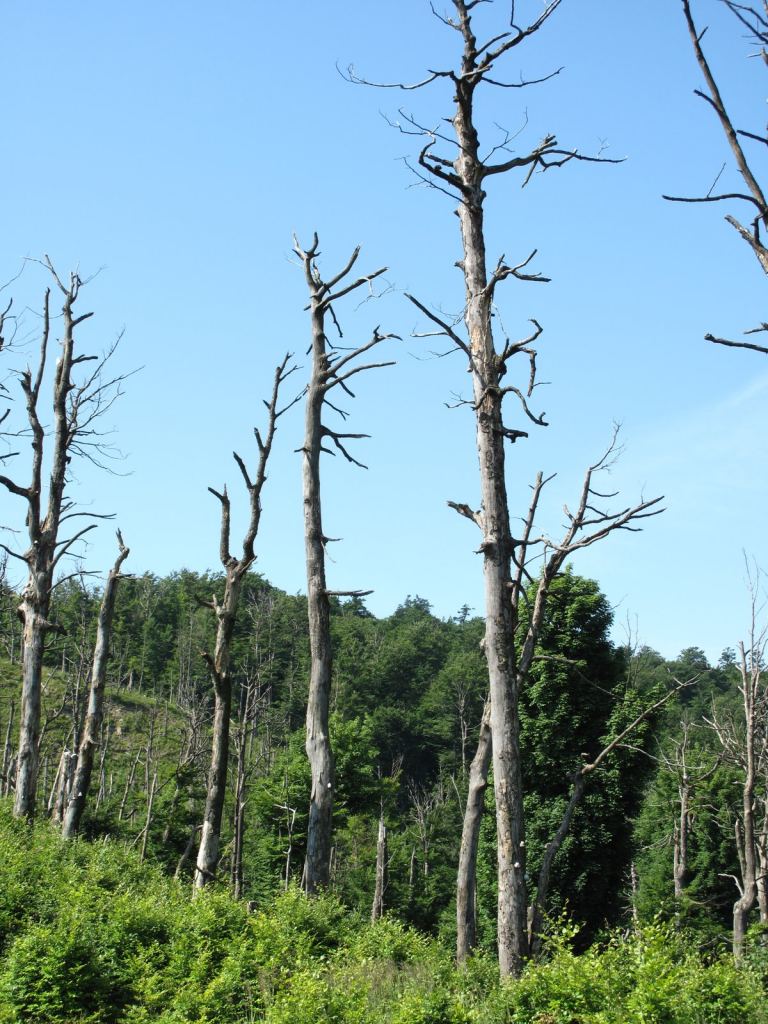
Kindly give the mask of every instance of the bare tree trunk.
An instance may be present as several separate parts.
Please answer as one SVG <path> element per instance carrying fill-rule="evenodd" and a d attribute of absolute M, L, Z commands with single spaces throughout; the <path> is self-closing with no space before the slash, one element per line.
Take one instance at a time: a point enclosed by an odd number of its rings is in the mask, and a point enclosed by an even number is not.
<path fill-rule="evenodd" d="M 102 727 L 101 752 L 99 762 L 99 787 L 97 793 L 95 804 L 97 810 L 107 795 L 107 785 L 106 764 L 111 734 L 111 728 L 107 721 L 106 728 Z"/>
<path fill-rule="evenodd" d="M 16 815 L 31 819 L 35 816 L 38 768 L 39 764 L 39 741 L 42 677 L 42 664 L 45 636 L 43 624 L 46 614 L 38 614 L 30 600 L 25 596 L 23 603 L 24 626 L 22 664 L 22 685 L 19 742 L 16 766 L 14 809 Z M 42 611 L 47 614 L 47 606 Z"/>
<path fill-rule="evenodd" d="M 388 882 L 387 876 L 388 870 L 388 855 L 387 830 L 383 815 L 379 818 L 376 858 L 375 887 L 371 916 L 372 924 L 383 916 L 385 905 L 385 894 Z"/>
<path fill-rule="evenodd" d="M 323 531 L 321 510 L 320 457 L 325 441 L 330 441 L 350 461 L 360 465 L 345 449 L 347 439 L 367 436 L 333 431 L 323 423 L 322 414 L 330 389 L 346 380 L 350 375 L 371 367 L 357 366 L 342 373 L 341 369 L 386 338 L 376 330 L 370 342 L 341 356 L 329 350 L 324 321 L 332 302 L 383 273 L 383 269 L 349 284 L 341 285 L 357 258 L 357 248 L 343 270 L 328 282 L 323 281 L 315 261 L 318 250 L 318 240 L 315 234 L 312 246 L 304 252 L 295 238 L 294 250 L 302 261 L 310 296 L 312 347 L 312 372 L 306 395 L 305 424 L 302 473 L 309 632 L 311 664 L 306 720 L 306 751 L 311 771 L 311 786 L 304 882 L 308 894 L 328 886 L 332 828 L 334 765 L 329 732 L 329 706 L 332 672 L 329 593 L 326 582 L 325 547 L 328 540 Z M 361 596 L 361 591 L 345 593 Z"/>
<path fill-rule="evenodd" d="M 735 842 L 740 868 L 740 877 L 732 876 L 740 895 L 733 905 L 733 925 L 732 946 L 734 959 L 738 964 L 743 958 L 749 915 L 758 897 L 758 839 L 755 812 L 755 794 L 757 778 L 768 766 L 768 745 L 765 741 L 757 742 L 768 697 L 762 675 L 768 629 L 757 632 L 757 596 L 761 580 L 760 571 L 753 576 L 748 565 L 752 603 L 752 615 L 749 650 L 742 641 L 739 645 L 740 692 L 742 697 L 743 722 L 735 722 L 714 713 L 708 723 L 716 734 L 726 757 L 743 772 L 741 820 L 737 817 L 734 823 Z"/>
<path fill-rule="evenodd" d="M 247 739 L 246 734 L 246 716 L 249 705 L 248 693 L 241 702 L 239 734 L 237 738 L 237 767 L 234 798 L 234 838 L 231 871 L 231 882 L 235 899 L 241 899 L 243 886 L 243 846 L 245 822 L 245 795 Z"/>
<path fill-rule="evenodd" d="M 733 906 L 733 954 L 737 962 L 742 960 L 749 914 L 757 898 L 756 829 L 755 830 L 756 736 L 761 700 L 765 696 L 761 691 L 761 665 L 765 641 L 755 644 L 754 621 L 748 660 L 744 645 L 740 644 L 742 688 L 745 722 L 744 780 L 742 791 L 742 812 L 741 835 L 737 818 L 736 825 L 736 836 L 742 875 L 740 895 Z M 753 593 L 753 619 L 755 613 Z"/>
<path fill-rule="evenodd" d="M 12 743 L 12 737 L 15 709 L 15 703 L 12 699 L 9 704 L 9 714 L 4 747 L 2 767 L 2 786 L 1 791 L 3 796 L 9 795 L 11 791 L 11 780 L 13 756 Z"/>
<path fill-rule="evenodd" d="M 157 771 L 155 770 L 149 790 L 145 826 L 143 832 L 141 849 L 140 854 L 140 862 L 145 860 L 150 827 L 151 827 L 153 807 L 157 786 Z"/>
<path fill-rule="evenodd" d="M 539 872 L 536 898 L 528 912 L 529 939 L 532 953 L 537 956 L 541 949 L 543 922 L 542 918 L 549 890 L 552 868 L 555 858 L 570 827 L 574 812 L 581 800 L 585 786 L 585 777 L 580 771 L 574 780 L 570 797 L 564 814 L 558 829 L 546 847 Z"/>
<path fill-rule="evenodd" d="M 62 827 L 63 838 L 72 838 L 79 830 L 91 782 L 95 751 L 99 742 L 103 719 L 105 686 L 116 594 L 121 568 L 129 553 L 118 530 L 119 554 L 107 578 L 99 610 L 88 706 L 77 757 L 77 764 Z"/>
<path fill-rule="evenodd" d="M 74 502 L 64 500 L 70 463 L 74 455 L 82 454 L 82 434 L 88 434 L 89 457 L 95 462 L 106 453 L 93 422 L 109 406 L 108 395 L 117 393 L 121 376 L 106 382 L 100 374 L 110 353 L 90 370 L 82 383 L 76 385 L 73 379 L 74 368 L 92 358 L 74 354 L 76 327 L 92 314 L 75 315 L 74 309 L 82 283 L 77 273 L 71 274 L 67 286 L 61 281 L 47 256 L 44 263 L 64 298 L 62 310 L 62 333 L 53 384 L 53 422 L 47 490 L 47 508 L 42 508 L 44 452 L 47 434 L 39 413 L 39 399 L 45 371 L 50 328 L 50 288 L 45 292 L 41 349 L 36 370 L 26 369 L 19 376 L 24 395 L 32 455 L 30 484 L 23 487 L 7 476 L 0 475 L 0 483 L 12 494 L 26 501 L 26 525 L 29 538 L 28 550 L 19 554 L 2 544 L 3 548 L 27 564 L 28 576 L 19 607 L 23 628 L 22 688 L 14 815 L 31 819 L 35 816 L 38 775 L 43 650 L 46 634 L 59 628 L 48 619 L 54 575 L 59 563 L 77 541 L 96 525 L 92 522 L 64 540 L 59 540 L 60 525 L 70 517 Z M 87 512 L 79 512 L 80 516 L 93 516 Z"/>
<path fill-rule="evenodd" d="M 764 925 L 768 924 L 768 835 L 766 835 L 766 825 L 764 821 L 763 830 L 757 840 L 757 855 L 758 867 L 757 894 L 760 923 Z"/>
<path fill-rule="evenodd" d="M 178 861 L 173 877 L 177 880 L 181 878 L 182 872 L 187 863 L 191 861 L 197 838 L 197 834 L 201 826 L 193 826 L 190 831 L 189 837 L 184 850 Z"/>
<path fill-rule="evenodd" d="M 481 46 L 473 33 L 472 14 L 478 0 L 453 0 L 453 17 L 436 16 L 461 36 L 462 52 L 458 69 L 430 71 L 417 88 L 449 79 L 456 103 L 449 119 L 458 149 L 437 153 L 444 137 L 410 119 L 414 135 L 422 134 L 423 146 L 418 158 L 418 175 L 457 200 L 462 242 L 462 259 L 458 264 L 464 276 L 465 302 L 463 315 L 466 339 L 456 323 L 440 316 L 409 296 L 438 329 L 430 332 L 444 335 L 467 357 L 472 380 L 472 408 L 475 413 L 481 499 L 479 511 L 464 503 L 448 502 L 459 513 L 475 523 L 482 535 L 486 633 L 485 644 L 491 704 L 491 727 L 498 852 L 498 908 L 497 933 L 501 976 L 518 975 L 528 954 L 526 860 L 522 776 L 519 743 L 519 692 L 527 677 L 551 582 L 569 552 L 593 543 L 642 513 L 653 501 L 616 514 L 594 508 L 603 497 L 590 489 L 592 473 L 607 466 L 615 451 L 615 439 L 605 456 L 588 470 L 577 514 L 568 513 L 570 525 L 561 548 L 553 546 L 540 582 L 527 635 L 517 644 L 518 601 L 529 577 L 525 568 L 528 540 L 518 541 L 511 533 L 505 474 L 505 442 L 528 436 L 524 430 L 506 426 L 502 412 L 503 399 L 512 393 L 518 400 L 523 418 L 545 427 L 544 416 L 532 413 L 529 403 L 536 381 L 536 350 L 532 347 L 542 330 L 534 319 L 532 336 L 495 349 L 491 318 L 498 284 L 511 277 L 523 281 L 547 281 L 541 274 L 526 270 L 536 251 L 513 267 L 500 258 L 489 274 L 484 229 L 485 190 L 489 177 L 515 170 L 523 173 L 525 184 L 535 172 L 583 158 L 576 150 L 559 148 L 555 137 L 549 134 L 531 151 L 492 163 L 494 155 L 509 142 L 509 135 L 483 159 L 474 114 L 475 90 L 484 83 L 498 84 L 499 67 L 505 54 L 537 32 L 560 5 L 554 0 L 528 26 L 502 30 Z M 501 383 L 513 357 L 524 353 L 530 366 L 527 389 Z M 539 492 L 545 481 L 538 475 L 526 529 L 529 534 Z M 577 540 L 577 535 L 588 527 L 592 532 Z"/>
<path fill-rule="evenodd" d="M 690 823 L 689 814 L 690 787 L 685 775 L 678 788 L 680 806 L 678 822 L 675 829 L 673 855 L 674 895 L 678 919 L 680 906 L 688 877 L 688 844 Z"/>
<path fill-rule="evenodd" d="M 49 803 L 49 808 L 52 822 L 57 825 L 61 824 L 67 799 L 70 792 L 74 761 L 76 756 L 73 752 L 66 748 L 62 752 Z"/>
<path fill-rule="evenodd" d="M 324 312 L 316 301 L 312 311 L 312 338 L 313 360 L 312 376 L 307 393 L 305 435 L 303 454 L 303 491 L 308 610 L 311 664 L 306 723 L 306 750 L 310 765 L 312 778 L 307 838 L 305 885 L 309 894 L 328 886 L 332 824 L 334 765 L 329 732 L 329 698 L 332 674 L 332 659 L 330 629 L 330 611 L 325 572 L 325 539 L 322 527 L 320 487 L 320 455 L 322 443 L 322 408 L 325 395 L 322 376 L 327 358 L 325 352 Z"/>
<path fill-rule="evenodd" d="M 261 495 L 278 419 L 284 410 L 278 410 L 279 388 L 291 371 L 286 369 L 290 356 L 286 355 L 281 365 L 276 368 L 271 399 L 268 403 L 268 423 L 265 438 L 256 430 L 259 458 L 256 479 L 252 481 L 242 459 L 234 452 L 234 456 L 248 491 L 250 503 L 250 516 L 243 543 L 241 556 L 237 558 L 230 553 L 230 501 L 225 487 L 222 493 L 209 489 L 221 503 L 220 558 L 226 572 L 224 595 L 220 603 L 214 595 L 210 605 L 215 614 L 217 625 L 214 653 L 203 652 L 213 683 L 215 700 L 211 757 L 201 835 L 194 878 L 194 889 L 200 889 L 214 879 L 219 860 L 221 826 L 226 792 L 232 695 L 231 660 L 231 641 L 235 625 L 243 579 L 255 560 L 254 544 L 258 531 L 261 512 Z"/>
<path fill-rule="evenodd" d="M 197 856 L 194 885 L 197 890 L 214 879 L 219 858 L 221 827 L 225 797 L 229 746 L 229 727 L 231 712 L 231 679 L 227 670 L 225 675 L 218 677 L 214 676 L 214 697 L 215 703 L 212 733 L 211 761 L 208 777 L 205 809 L 204 810 L 200 843 Z M 226 640 L 227 648 L 231 632 L 231 628 Z M 217 638 L 217 648 L 221 644 Z"/>
<path fill-rule="evenodd" d="M 132 763 L 131 768 L 125 786 L 118 813 L 118 822 L 122 821 L 125 811 L 127 801 L 130 790 L 134 783 L 135 773 L 142 751 L 138 751 Z"/>
<path fill-rule="evenodd" d="M 477 855 L 485 793 L 487 786 L 492 747 L 490 722 L 491 702 L 487 698 L 480 726 L 478 746 L 470 767 L 466 807 L 464 817 L 457 875 L 456 905 L 457 909 L 457 942 L 456 957 L 459 966 L 465 963 L 476 943 L 477 910 L 476 906 L 477 884 Z"/>

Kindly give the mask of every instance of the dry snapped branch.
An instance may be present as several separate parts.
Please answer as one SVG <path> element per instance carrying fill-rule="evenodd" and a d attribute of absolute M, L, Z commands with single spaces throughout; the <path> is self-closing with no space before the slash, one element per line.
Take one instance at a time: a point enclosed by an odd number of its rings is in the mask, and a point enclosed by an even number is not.
<path fill-rule="evenodd" d="M 730 149 L 735 167 L 746 187 L 746 192 L 734 191 L 700 197 L 662 196 L 669 201 L 685 203 L 707 203 L 729 201 L 745 202 L 753 208 L 754 214 L 748 227 L 730 213 L 725 218 L 752 250 L 764 273 L 768 274 L 768 251 L 760 234 L 768 229 L 768 201 L 755 171 L 755 162 L 742 145 L 742 139 L 768 146 L 768 136 L 736 128 L 723 96 L 716 76 L 704 51 L 702 41 L 708 29 L 698 30 L 694 20 L 690 0 L 682 0 L 683 13 L 696 60 L 706 85 L 706 91 L 695 89 L 694 93 L 708 104 L 717 117 Z M 756 7 L 724 0 L 726 6 L 742 26 L 748 29 L 750 38 L 759 45 L 764 64 L 768 63 L 767 46 L 766 17 Z M 768 355 L 768 347 L 751 342 L 729 340 L 708 332 L 704 339 L 716 344 L 755 351 Z M 766 331 L 765 324 L 744 332 L 749 335 Z"/>

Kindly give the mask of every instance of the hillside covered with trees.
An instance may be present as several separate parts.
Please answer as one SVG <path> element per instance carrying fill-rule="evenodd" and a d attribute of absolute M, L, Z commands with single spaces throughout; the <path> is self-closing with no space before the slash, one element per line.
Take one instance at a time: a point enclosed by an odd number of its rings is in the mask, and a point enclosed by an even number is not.
<path fill-rule="evenodd" d="M 520 286 L 548 283 L 535 247 L 508 258 L 498 249 L 500 184 L 620 163 L 602 144 L 594 152 L 563 145 L 551 131 L 533 143 L 503 125 L 488 95 L 514 96 L 558 78 L 562 68 L 532 76 L 518 60 L 548 31 L 564 0 L 516 5 L 488 0 L 453 0 L 432 15 L 455 47 L 414 81 L 382 81 L 339 67 L 349 88 L 398 90 L 435 103 L 428 117 L 403 106 L 392 125 L 415 150 L 405 163 L 420 185 L 452 203 L 458 222 L 453 303 L 402 288 L 413 338 L 436 346 L 427 359 L 460 363 L 462 376 L 446 404 L 465 418 L 474 473 L 474 494 L 452 493 L 446 504 L 474 550 L 483 604 L 439 616 L 426 597 L 405 593 L 392 615 L 373 614 L 369 589 L 337 588 L 333 518 L 341 480 L 350 505 L 364 457 L 370 385 L 397 362 L 402 326 L 376 324 L 379 303 L 396 290 L 387 267 L 366 265 L 359 248 L 327 260 L 318 236 L 293 236 L 291 260 L 302 281 L 303 360 L 274 343 L 271 375 L 257 382 L 252 439 L 232 452 L 233 483 L 207 487 L 218 521 L 206 550 L 219 550 L 216 570 L 132 571 L 135 541 L 117 529 L 111 570 L 99 574 L 87 565 L 87 539 L 121 514 L 102 508 L 98 480 L 119 472 L 123 460 L 108 420 L 129 379 L 119 342 L 94 351 L 88 277 L 49 258 L 25 261 L 0 298 L 0 484 L 7 498 L 0 525 L 0 1024 L 335 1021 L 341 1024 L 629 1024 L 768 1021 L 768 626 L 760 552 L 743 556 L 749 612 L 742 637 L 709 663 L 710 637 L 671 660 L 616 629 L 614 599 L 578 565 L 585 554 L 660 526 L 665 498 L 614 476 L 623 448 L 619 425 L 581 470 L 568 464 L 562 513 L 550 511 L 554 474 L 518 472 L 518 455 L 550 422 L 541 404 L 540 320 L 520 316 Z M 668 203 L 745 204 L 752 220 L 727 212 L 726 221 L 767 273 L 768 204 L 759 181 L 762 134 L 735 126 L 689 0 L 681 0 L 683 21 L 727 160 L 706 196 L 665 195 Z M 258 571 L 260 547 L 288 423 L 297 446 L 306 589 L 292 594 Z M 721 6 L 768 64 L 768 17 L 762 8 L 725 1 Z M 708 332 L 705 340 L 751 360 L 768 354 L 759 324 L 741 341 Z M 10 297 L 22 273 L 40 275 L 42 299 L 34 310 Z M 157 522 L 173 495 L 162 487 L 137 499 Z M 354 503 L 371 551 L 382 538 L 363 509 Z M 451 559 L 419 523 L 435 561 Z M 714 189 L 725 169 L 743 188 Z M 633 558 L 642 563 L 643 536 L 631 537 Z"/>

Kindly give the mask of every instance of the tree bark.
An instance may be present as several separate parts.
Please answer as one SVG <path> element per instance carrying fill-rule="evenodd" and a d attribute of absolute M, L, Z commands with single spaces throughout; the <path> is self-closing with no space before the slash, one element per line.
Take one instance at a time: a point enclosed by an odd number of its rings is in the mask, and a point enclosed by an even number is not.
<path fill-rule="evenodd" d="M 106 678 L 109 656 L 116 595 L 122 565 L 129 553 L 118 530 L 119 554 L 107 577 L 99 611 L 88 705 L 77 757 L 77 763 L 62 826 L 63 838 L 72 838 L 79 830 L 92 779 L 95 752 L 99 743 L 103 721 Z"/>
<path fill-rule="evenodd" d="M 678 823 L 675 830 L 673 856 L 674 896 L 679 917 L 679 909 L 688 879 L 688 845 L 690 825 L 689 816 L 690 786 L 685 775 L 678 786 L 678 793 L 680 806 Z"/>
<path fill-rule="evenodd" d="M 279 387 L 293 370 L 286 370 L 290 358 L 287 354 L 275 371 L 271 400 L 267 402 L 268 422 L 266 436 L 255 430 L 259 453 L 259 460 L 256 478 L 252 481 L 242 459 L 233 453 L 249 494 L 250 516 L 239 559 L 230 553 L 230 501 L 225 487 L 222 493 L 209 489 L 221 503 L 220 558 L 226 572 L 223 600 L 219 602 L 214 595 L 209 605 L 216 615 L 216 640 L 213 654 L 202 652 L 210 670 L 214 691 L 214 714 L 210 765 L 202 827 L 194 877 L 194 889 L 198 890 L 215 879 L 219 859 L 221 827 L 226 793 L 232 699 L 231 644 L 244 576 L 255 560 L 254 545 L 260 523 L 261 495 L 278 420 L 285 410 L 278 410 Z"/>
<path fill-rule="evenodd" d="M 322 527 L 320 458 L 325 442 L 331 443 L 350 462 L 362 466 L 346 449 L 347 440 L 368 436 L 334 431 L 323 422 L 323 409 L 331 389 L 340 385 L 351 395 L 345 381 L 360 371 L 391 364 L 387 362 L 349 366 L 355 359 L 388 338 L 375 329 L 370 342 L 340 354 L 330 348 L 325 330 L 325 318 L 329 311 L 337 327 L 339 323 L 330 304 L 383 274 L 385 267 L 352 282 L 342 284 L 359 256 L 358 246 L 342 271 L 326 282 L 322 279 L 316 261 L 320 245 L 315 234 L 311 247 L 304 251 L 294 237 L 294 250 L 302 262 L 310 297 L 312 370 L 306 393 L 304 442 L 302 450 L 303 505 L 310 649 L 310 676 L 307 706 L 305 747 L 311 770 L 311 788 L 303 885 L 309 895 L 329 885 L 335 771 L 329 731 L 329 709 L 332 668 L 329 592 L 326 585 L 325 546 L 328 541 Z M 364 596 L 363 591 L 333 591 L 337 596 Z M 333 406 L 345 419 L 346 414 Z"/>
<path fill-rule="evenodd" d="M 207 658 L 214 686 L 214 715 L 212 729 L 211 757 L 201 835 L 194 878 L 194 888 L 199 889 L 215 879 L 219 859 L 221 826 L 226 792 L 232 695 L 232 682 L 229 670 L 231 637 L 233 632 L 243 573 L 237 573 L 234 568 L 228 571 L 223 602 L 217 609 L 217 633 L 214 655 Z"/>
<path fill-rule="evenodd" d="M 477 855 L 485 793 L 487 786 L 492 747 L 490 722 L 491 702 L 487 698 L 480 726 L 478 746 L 470 766 L 466 807 L 464 817 L 457 875 L 457 943 L 456 956 L 459 966 L 465 963 L 476 944 L 477 938 L 476 924 L 477 920 L 476 895 Z"/>
<path fill-rule="evenodd" d="M 486 631 L 485 648 L 490 685 L 492 750 L 497 832 L 498 882 L 497 940 L 501 975 L 519 975 L 528 953 L 526 922 L 525 836 L 519 740 L 518 685 L 512 604 L 510 600 L 512 543 L 505 472 L 505 433 L 501 410 L 500 365 L 494 346 L 491 322 L 491 302 L 486 265 L 482 177 L 483 165 L 478 153 L 479 141 L 473 121 L 474 79 L 465 81 L 463 77 L 456 82 L 456 106 L 453 124 L 460 150 L 454 166 L 462 187 L 462 201 L 457 209 L 461 228 L 465 290 L 464 320 L 468 334 L 476 426 L 482 512 L 478 518 L 482 539 Z M 466 6 L 460 11 L 473 44 Z M 476 65 L 474 56 L 464 64 Z"/>
<path fill-rule="evenodd" d="M 382 815 L 379 820 L 377 842 L 376 860 L 375 887 L 371 916 L 371 920 L 373 924 L 384 915 L 385 904 L 385 894 L 387 886 L 388 858 L 387 829 Z"/>
<path fill-rule="evenodd" d="M 29 367 L 20 374 L 20 384 L 24 395 L 31 449 L 31 480 L 23 487 L 9 477 L 0 474 L 0 486 L 26 502 L 26 524 L 30 547 L 24 552 L 15 552 L 3 543 L 0 547 L 26 563 L 28 573 L 18 610 L 23 626 L 22 688 L 14 815 L 31 819 L 35 816 L 39 763 L 40 719 L 43 651 L 46 634 L 59 629 L 48 618 L 55 571 L 61 560 L 95 524 L 85 526 L 63 541 L 59 539 L 61 523 L 75 515 L 93 517 L 89 512 L 70 513 L 75 503 L 64 499 L 72 457 L 86 453 L 98 465 L 100 456 L 108 458 L 108 451 L 101 443 L 93 421 L 112 403 L 106 399 L 118 392 L 122 376 L 105 382 L 100 373 L 111 352 L 90 369 L 81 383 L 76 384 L 73 378 L 76 366 L 96 358 L 74 354 L 76 327 L 93 314 L 76 315 L 74 309 L 83 282 L 75 272 L 64 285 L 47 256 L 43 262 L 63 297 L 60 349 L 53 378 L 51 444 L 47 452 L 47 432 L 40 417 L 39 402 L 45 372 L 50 331 L 50 288 L 45 292 L 40 356 L 34 373 Z M 47 466 L 47 505 L 42 507 L 44 460 Z"/>
<path fill-rule="evenodd" d="M 13 759 L 12 752 L 12 738 L 15 709 L 15 703 L 12 699 L 9 704 L 9 715 L 5 739 L 2 767 L 2 785 L 0 791 L 3 796 L 8 796 L 11 791 L 12 778 L 11 780 Z"/>
<path fill-rule="evenodd" d="M 323 306 L 315 295 L 311 307 L 312 325 L 312 374 L 307 393 L 302 474 L 309 633 L 311 665 L 306 720 L 306 751 L 311 771 L 311 787 L 304 886 L 309 894 L 328 886 L 332 828 L 334 764 L 329 731 L 329 704 L 332 669 L 330 626 L 330 610 L 325 571 L 325 539 L 322 527 L 320 481 L 320 456 L 323 436 L 322 411 L 325 395 L 323 374 L 327 367 Z"/>

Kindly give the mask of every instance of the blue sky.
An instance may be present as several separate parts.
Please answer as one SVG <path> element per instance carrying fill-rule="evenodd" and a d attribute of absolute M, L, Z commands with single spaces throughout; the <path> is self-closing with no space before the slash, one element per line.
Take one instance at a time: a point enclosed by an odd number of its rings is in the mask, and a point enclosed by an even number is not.
<path fill-rule="evenodd" d="M 403 336 L 386 351 L 398 364 L 360 380 L 349 428 L 374 435 L 358 449 L 368 473 L 329 458 L 324 479 L 326 531 L 345 540 L 333 546 L 329 577 L 333 588 L 373 588 L 371 610 L 386 615 L 408 594 L 421 594 L 441 616 L 483 604 L 474 528 L 445 507 L 446 499 L 478 503 L 471 413 L 444 405 L 469 386 L 461 359 L 430 356 L 434 344 L 409 337 L 425 326 L 402 292 L 455 313 L 462 305 L 458 227 L 448 198 L 417 186 L 403 162 L 417 144 L 386 123 L 398 120 L 398 104 L 428 124 L 450 113 L 450 92 L 442 85 L 416 93 L 368 90 L 345 83 L 336 68 L 353 62 L 369 79 L 412 80 L 456 60 L 455 39 L 419 0 L 258 3 L 186 1 L 58 4 L 30 0 L 4 4 L 2 16 L 3 176 L 0 280 L 12 278 L 24 257 L 49 253 L 60 270 L 100 271 L 81 299 L 96 315 L 81 333 L 84 346 L 100 350 L 125 328 L 118 364 L 141 368 L 110 415 L 129 475 L 111 477 L 78 467 L 76 494 L 97 511 L 117 511 L 135 572 L 217 568 L 218 509 L 205 488 L 229 482 L 235 508 L 240 494 L 231 450 L 255 459 L 253 438 L 274 366 L 288 349 L 303 363 L 308 337 L 303 279 L 291 255 L 291 234 L 321 234 L 323 266 L 330 274 L 360 242 L 362 270 L 387 265 L 388 293 L 374 302 L 340 308 L 348 340 L 365 340 L 374 324 Z M 546 28 L 508 63 L 510 76 L 563 72 L 541 88 L 484 93 L 479 110 L 483 136 L 492 146 L 500 126 L 517 132 L 521 151 L 553 131 L 563 145 L 626 159 L 620 166 L 575 165 L 536 177 L 524 191 L 513 177 L 493 180 L 488 203 L 488 255 L 519 259 L 537 247 L 536 268 L 553 279 L 550 285 L 509 284 L 499 303 L 505 331 L 522 337 L 532 316 L 542 323 L 539 400 L 551 424 L 508 451 L 512 511 L 521 513 L 535 472 L 555 472 L 541 524 L 555 533 L 588 465 L 620 420 L 626 451 L 612 478 L 628 498 L 665 494 L 667 511 L 640 533 L 614 537 L 574 561 L 576 570 L 597 578 L 616 609 L 619 639 L 628 620 L 641 639 L 670 656 L 694 644 L 714 658 L 744 635 L 748 610 L 742 550 L 764 564 L 768 364 L 758 356 L 706 345 L 706 331 L 732 336 L 764 319 L 764 276 L 718 207 L 665 204 L 661 193 L 705 194 L 729 154 L 713 117 L 693 92 L 700 80 L 677 1 L 567 0 Z M 293 592 L 304 588 L 300 485 L 301 413 L 281 421 L 265 494 L 258 567 L 274 584 Z M 736 121 L 755 130 L 765 122 L 764 69 L 718 2 L 698 0 L 696 12 Z M 38 308 L 45 276 L 32 264 L 11 287 L 19 308 Z M 112 528 L 104 527 L 85 551 L 86 566 L 104 571 L 113 558 Z M 479 8 L 489 27 L 506 17 L 509 7 Z M 519 17 L 541 9 L 537 0 L 517 4 Z M 28 312 L 24 328 L 34 337 L 35 314 Z M 738 185 L 728 169 L 719 185 Z"/>

